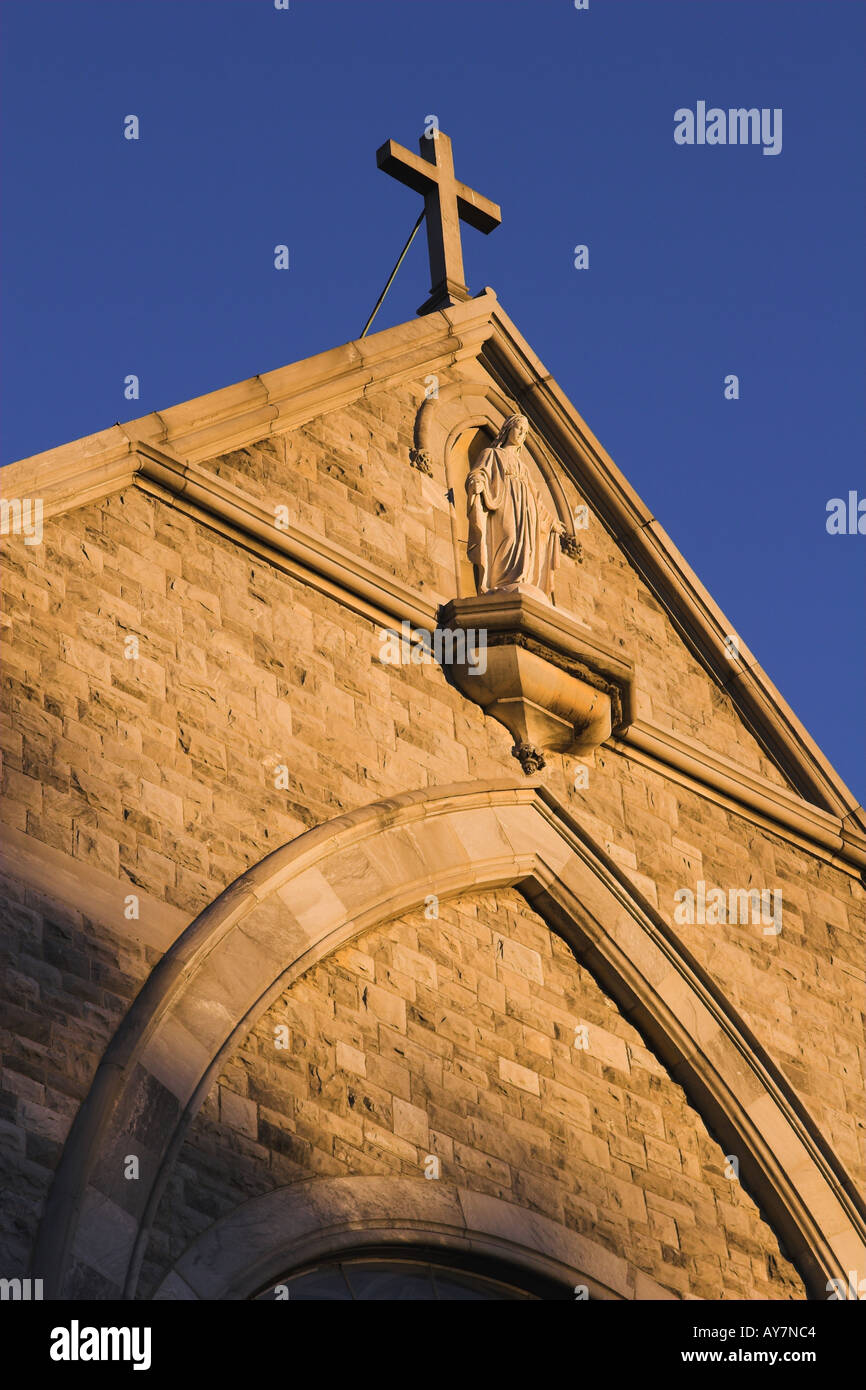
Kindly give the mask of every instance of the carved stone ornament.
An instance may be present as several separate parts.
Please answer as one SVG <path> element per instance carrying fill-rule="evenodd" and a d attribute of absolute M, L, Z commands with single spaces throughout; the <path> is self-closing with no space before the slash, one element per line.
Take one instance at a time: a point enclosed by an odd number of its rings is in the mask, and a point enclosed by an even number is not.
<path fill-rule="evenodd" d="M 560 536 L 560 546 L 562 551 L 567 557 L 577 561 L 579 563 L 583 563 L 583 550 L 582 545 L 575 536 L 569 533 L 566 533 Z"/>
<path fill-rule="evenodd" d="M 409 452 L 409 457 L 411 465 L 419 471 L 431 477 L 433 476 L 433 471 L 430 456 L 427 451 L 422 449 L 412 448 Z"/>
<path fill-rule="evenodd" d="M 512 756 L 518 759 L 525 774 L 531 775 L 543 769 L 546 765 L 543 754 L 531 745 L 525 742 L 519 742 L 512 748 Z"/>

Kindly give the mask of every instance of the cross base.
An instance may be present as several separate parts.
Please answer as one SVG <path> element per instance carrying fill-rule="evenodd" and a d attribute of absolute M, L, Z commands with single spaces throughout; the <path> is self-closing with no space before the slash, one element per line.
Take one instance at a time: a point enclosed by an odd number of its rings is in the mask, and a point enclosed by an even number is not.
<path fill-rule="evenodd" d="M 433 289 L 429 297 L 415 312 L 420 316 L 445 308 L 452 307 L 456 304 L 468 301 L 472 296 L 467 286 L 455 280 L 446 279 L 439 282 Z"/>

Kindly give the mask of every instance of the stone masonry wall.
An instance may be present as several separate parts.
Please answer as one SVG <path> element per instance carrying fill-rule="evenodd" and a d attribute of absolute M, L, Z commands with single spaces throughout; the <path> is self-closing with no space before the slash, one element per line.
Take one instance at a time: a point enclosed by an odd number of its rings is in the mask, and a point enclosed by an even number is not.
<path fill-rule="evenodd" d="M 804 1287 L 740 1183 L 725 1177 L 726 1158 L 678 1087 L 572 954 L 512 890 L 442 903 L 438 920 L 427 920 L 423 911 L 369 931 L 295 982 L 267 1012 L 226 1067 L 192 1126 L 161 1204 L 146 1274 L 149 1285 L 165 1274 L 191 1239 L 247 1197 L 312 1176 L 393 1174 L 420 1177 L 428 1154 L 440 1158 L 440 1181 L 471 1187 L 539 1212 L 602 1244 L 678 1294 L 707 1298 L 803 1299 Z M 289 1049 L 276 1046 L 281 1025 L 289 1028 Z"/>
<path fill-rule="evenodd" d="M 17 830 L 193 916 L 246 868 L 278 845 L 340 812 L 416 787 L 520 773 L 505 730 L 456 693 L 436 666 L 385 667 L 376 626 L 154 497 L 132 488 L 46 522 L 44 544 L 34 548 L 11 536 L 4 547 L 2 820 Z M 676 927 L 779 1064 L 856 1180 L 863 1181 L 863 887 L 850 877 L 618 752 L 602 749 L 591 762 L 588 787 L 574 791 L 572 760 L 553 758 L 544 779 L 670 921 L 679 887 L 772 888 L 784 893 L 782 935 L 764 936 L 760 926 Z M 32 1233 L 60 1146 L 109 1037 L 155 959 L 134 923 L 119 916 L 111 931 L 13 884 L 3 918 L 9 1007 L 3 1011 L 0 1140 L 13 1162 L 26 1155 L 27 1205 L 10 1239 L 16 1265 Z M 407 463 L 412 417 L 422 391 L 375 397 L 210 465 L 223 476 L 371 560 L 437 600 L 453 590 L 450 526 L 443 479 L 426 479 Z M 652 717 L 784 784 L 721 694 L 689 654 L 610 538 L 597 523 L 582 535 L 586 561 L 559 570 L 558 602 L 637 660 Z M 128 637 L 139 639 L 138 659 L 123 655 Z M 288 788 L 274 786 L 278 766 L 287 767 Z"/>

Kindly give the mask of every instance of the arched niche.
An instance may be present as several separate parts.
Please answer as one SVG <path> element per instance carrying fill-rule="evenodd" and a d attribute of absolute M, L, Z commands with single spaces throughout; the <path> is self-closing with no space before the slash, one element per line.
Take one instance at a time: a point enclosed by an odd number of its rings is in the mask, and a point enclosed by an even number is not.
<path fill-rule="evenodd" d="M 449 441 L 445 451 L 446 476 L 453 503 L 451 514 L 452 541 L 456 578 L 456 597 L 474 597 L 476 589 L 473 567 L 467 556 L 468 534 L 468 517 L 466 511 L 465 482 L 469 472 L 485 448 L 493 442 L 495 431 L 487 422 L 474 421 L 457 427 L 453 440 Z"/>
<path fill-rule="evenodd" d="M 538 492 L 550 513 L 562 521 L 569 535 L 574 536 L 574 520 L 556 469 L 526 409 L 509 400 L 491 386 L 452 383 L 441 388 L 421 404 L 415 421 L 415 446 L 417 453 L 429 461 L 442 460 L 452 502 L 451 523 L 455 578 L 455 597 L 473 597 L 476 591 L 473 569 L 467 557 L 468 525 L 465 484 L 469 472 L 483 449 L 492 443 L 505 419 L 516 413 L 528 414 L 530 432 L 523 447 L 523 456 Z"/>

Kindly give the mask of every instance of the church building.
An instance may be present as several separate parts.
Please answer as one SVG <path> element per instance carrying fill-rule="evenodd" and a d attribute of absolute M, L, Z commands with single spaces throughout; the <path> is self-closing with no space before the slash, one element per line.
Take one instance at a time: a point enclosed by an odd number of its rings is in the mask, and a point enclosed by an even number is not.
<path fill-rule="evenodd" d="M 682 556 L 553 379 L 490 288 L 472 295 L 464 281 L 459 222 L 491 232 L 500 209 L 456 179 L 449 138 L 440 132 L 414 153 L 388 141 L 377 163 L 423 197 L 432 291 L 413 320 L 26 459 L 3 470 L 2 1011 L 0 1275 L 60 1300 L 432 1299 L 785 1300 L 856 1298 L 866 1287 L 863 1131 L 866 815 Z"/>

